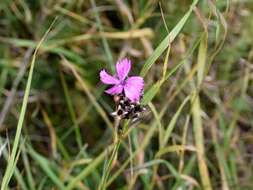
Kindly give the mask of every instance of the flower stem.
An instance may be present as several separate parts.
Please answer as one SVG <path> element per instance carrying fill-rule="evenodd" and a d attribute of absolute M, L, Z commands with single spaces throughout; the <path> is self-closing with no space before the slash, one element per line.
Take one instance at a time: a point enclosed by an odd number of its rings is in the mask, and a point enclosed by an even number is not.
<path fill-rule="evenodd" d="M 112 165 L 112 164 L 117 157 L 117 153 L 120 145 L 120 140 L 118 140 L 118 141 L 115 145 L 111 156 L 108 163 L 103 176 L 102 175 L 102 179 L 101 184 L 99 189 L 101 190 L 105 190 L 105 186 L 106 186 L 107 179 L 109 176 Z"/>
<path fill-rule="evenodd" d="M 100 185 L 98 189 L 101 190 L 105 190 L 107 180 L 109 176 L 112 166 L 113 162 L 117 159 L 117 153 L 121 142 L 121 138 L 120 140 L 118 133 L 118 129 L 120 122 L 121 119 L 117 117 L 115 118 L 114 127 L 114 145 L 115 143 L 112 154 L 105 169 L 105 171 L 102 177 L 102 179 Z"/>

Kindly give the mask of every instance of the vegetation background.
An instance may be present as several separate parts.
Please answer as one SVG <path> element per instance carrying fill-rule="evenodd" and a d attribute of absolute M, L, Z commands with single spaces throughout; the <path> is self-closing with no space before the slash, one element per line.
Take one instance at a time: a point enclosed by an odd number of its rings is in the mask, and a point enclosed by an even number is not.
<path fill-rule="evenodd" d="M 1 189 L 43 190 L 48 189 L 162 189 L 196 189 L 249 190 L 253 189 L 253 12 L 253 2 L 249 0 L 179 0 L 102 0 L 1 0 L 0 5 L 0 163 L 0 177 Z M 133 62 L 132 74 L 139 74 L 145 78 L 145 92 L 142 102 L 148 110 L 135 125 L 121 123 L 127 129 L 119 142 L 113 141 L 115 130 L 110 112 L 114 110 L 114 103 L 111 97 L 103 93 L 105 86 L 99 82 L 99 71 L 104 67 L 111 73 L 117 60 L 128 56 Z"/>

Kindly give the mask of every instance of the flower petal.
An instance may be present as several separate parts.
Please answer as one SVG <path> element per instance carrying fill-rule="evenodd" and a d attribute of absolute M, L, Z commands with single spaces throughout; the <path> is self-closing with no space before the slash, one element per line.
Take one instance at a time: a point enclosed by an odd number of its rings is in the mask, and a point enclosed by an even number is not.
<path fill-rule="evenodd" d="M 139 101 L 143 91 L 144 85 L 144 81 L 142 77 L 136 76 L 131 76 L 133 77 L 129 77 L 126 81 L 124 86 L 124 90 L 126 97 L 130 99 L 133 102 L 137 102 Z"/>
<path fill-rule="evenodd" d="M 107 94 L 113 95 L 120 94 L 123 90 L 123 86 L 121 85 L 114 85 L 113 87 L 105 91 Z"/>
<path fill-rule="evenodd" d="M 119 82 L 120 81 L 116 78 L 110 75 L 104 70 L 100 71 L 100 78 L 101 82 L 103 82 L 105 84 L 118 84 Z"/>
<path fill-rule="evenodd" d="M 120 80 L 123 81 L 125 79 L 129 72 L 131 68 L 131 61 L 129 59 L 125 58 L 121 60 L 116 63 L 116 68 L 117 74 Z"/>

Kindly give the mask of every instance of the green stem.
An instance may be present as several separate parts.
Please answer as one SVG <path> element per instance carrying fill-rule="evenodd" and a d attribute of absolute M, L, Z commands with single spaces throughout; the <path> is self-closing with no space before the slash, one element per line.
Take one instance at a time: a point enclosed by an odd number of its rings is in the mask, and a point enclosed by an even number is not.
<path fill-rule="evenodd" d="M 117 158 L 117 154 L 120 144 L 120 140 L 118 140 L 118 141 L 115 145 L 111 156 L 108 163 L 107 167 L 106 167 L 104 175 L 103 175 L 101 184 L 99 189 L 101 190 L 105 190 L 107 179 L 109 176 L 111 169 L 113 161 Z"/>
<path fill-rule="evenodd" d="M 110 158 L 104 173 L 102 177 L 101 183 L 99 187 L 99 190 L 104 190 L 106 187 L 106 183 L 110 173 L 112 166 L 113 161 L 116 159 L 117 159 L 117 154 L 121 141 L 121 137 L 120 139 L 118 133 L 118 129 L 120 122 L 121 118 L 117 117 L 116 116 L 114 123 L 114 145 L 115 143 L 112 154 Z"/>

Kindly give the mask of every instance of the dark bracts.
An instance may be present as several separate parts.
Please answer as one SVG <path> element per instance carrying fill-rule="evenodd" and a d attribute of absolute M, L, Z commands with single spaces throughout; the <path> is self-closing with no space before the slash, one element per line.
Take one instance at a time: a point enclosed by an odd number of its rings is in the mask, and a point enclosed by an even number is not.
<path fill-rule="evenodd" d="M 142 106 L 139 102 L 131 102 L 127 97 L 122 94 L 120 94 L 114 96 L 114 100 L 116 105 L 116 111 L 111 114 L 111 115 L 119 117 L 122 119 L 129 119 L 133 122 L 140 118 L 141 114 L 145 111 L 146 111 L 146 108 Z"/>

